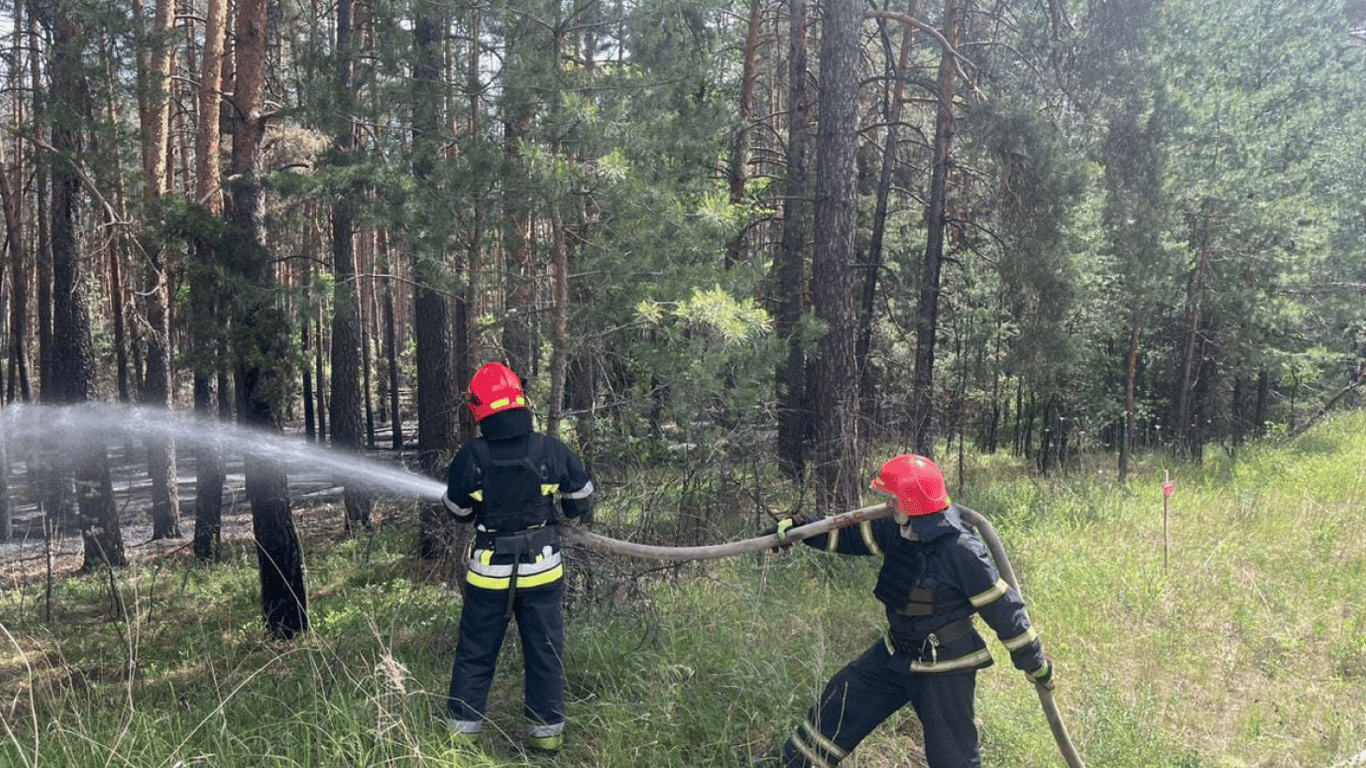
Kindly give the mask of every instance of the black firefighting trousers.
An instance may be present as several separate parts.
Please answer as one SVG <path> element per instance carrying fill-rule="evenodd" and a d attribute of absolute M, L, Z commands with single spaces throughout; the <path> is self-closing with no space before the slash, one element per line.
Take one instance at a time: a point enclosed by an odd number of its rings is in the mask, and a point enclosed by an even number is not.
<path fill-rule="evenodd" d="M 881 640 L 837 673 L 827 684 L 816 707 L 783 746 L 784 768 L 833 768 L 878 725 L 906 704 L 911 704 L 923 726 L 926 757 L 930 768 L 980 768 L 979 738 L 974 719 L 975 670 L 933 674 L 907 674 L 889 666 L 893 658 Z"/>
<path fill-rule="evenodd" d="M 562 615 L 563 580 L 558 580 L 547 585 L 517 589 L 511 612 L 518 626 L 524 662 L 524 713 L 533 724 L 552 725 L 564 722 L 565 681 L 563 663 L 564 629 Z M 509 623 L 507 591 L 483 589 L 469 585 L 466 589 L 460 620 L 459 635 L 449 690 L 448 711 L 454 720 L 475 721 L 483 718 L 499 652 Z"/>

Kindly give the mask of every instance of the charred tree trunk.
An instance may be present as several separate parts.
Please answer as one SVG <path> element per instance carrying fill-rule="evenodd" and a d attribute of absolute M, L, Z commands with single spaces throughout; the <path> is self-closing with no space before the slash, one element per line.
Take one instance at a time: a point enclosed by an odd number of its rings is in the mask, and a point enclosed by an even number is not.
<path fill-rule="evenodd" d="M 442 243 L 419 239 L 414 245 L 415 315 L 418 428 L 418 447 L 422 469 L 433 477 L 443 477 L 442 460 L 456 443 L 452 371 L 452 346 L 450 308 L 445 295 L 438 290 L 445 268 Z M 414 66 L 413 173 L 417 185 L 431 201 L 440 196 L 435 173 L 443 124 L 441 86 L 443 80 L 441 40 L 444 23 L 439 17 L 439 5 L 431 0 L 419 1 L 414 26 L 417 61 Z M 423 560 L 446 560 L 461 546 L 443 505 L 423 504 L 420 514 L 417 554 Z M 419 215 L 432 218 L 436 212 L 425 208 Z M 426 230 L 433 230 L 435 222 L 428 220 Z"/>
<path fill-rule="evenodd" d="M 237 245 L 232 261 L 240 271 L 243 294 L 234 298 L 240 310 L 235 320 L 239 418 L 248 426 L 278 432 L 290 375 L 285 361 L 291 357 L 287 317 L 274 301 L 270 254 L 260 240 L 265 211 L 259 171 L 260 149 L 265 126 L 263 114 L 268 25 L 266 0 L 245 0 L 239 4 L 235 30 L 235 121 L 232 145 L 232 177 L 230 218 Z M 278 462 L 248 454 L 245 458 L 246 490 L 252 511 L 265 628 L 274 637 L 287 640 L 309 629 L 302 551 L 294 528 L 286 473 Z"/>
<path fill-rule="evenodd" d="M 799 481 L 805 473 L 805 452 L 810 426 L 810 410 L 806 385 L 806 348 L 800 332 L 806 301 L 804 251 L 810 226 L 811 209 L 808 186 L 808 173 L 812 141 L 807 66 L 807 0 L 789 0 L 790 14 L 788 81 L 788 145 L 781 242 L 777 265 L 778 303 L 775 324 L 778 335 L 787 340 L 787 358 L 775 375 L 778 406 L 778 453 L 780 466 L 789 477 Z"/>
<path fill-rule="evenodd" d="M 79 236 L 82 205 L 82 180 L 73 163 L 78 162 L 84 148 L 83 125 L 89 118 L 85 75 L 81 69 L 82 27 L 79 21 L 66 15 L 53 20 L 54 38 L 51 71 L 53 87 L 52 140 L 52 224 L 53 329 L 52 378 L 44 380 L 44 399 L 59 404 L 73 404 L 97 401 L 97 372 L 89 305 L 90 286 Z M 73 458 L 77 505 L 84 547 L 83 571 L 90 572 L 102 566 L 123 566 L 127 564 L 119 519 L 114 501 L 106 446 L 98 440 L 81 445 Z"/>

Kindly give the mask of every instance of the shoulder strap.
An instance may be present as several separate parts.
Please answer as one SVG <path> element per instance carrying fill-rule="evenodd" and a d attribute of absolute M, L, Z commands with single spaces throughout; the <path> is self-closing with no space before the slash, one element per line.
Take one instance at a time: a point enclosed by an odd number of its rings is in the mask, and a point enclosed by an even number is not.
<path fill-rule="evenodd" d="M 489 473 L 489 468 L 491 465 L 491 457 L 486 439 L 482 437 L 477 437 L 472 441 L 471 446 L 475 461 L 483 477 L 487 477 Z"/>

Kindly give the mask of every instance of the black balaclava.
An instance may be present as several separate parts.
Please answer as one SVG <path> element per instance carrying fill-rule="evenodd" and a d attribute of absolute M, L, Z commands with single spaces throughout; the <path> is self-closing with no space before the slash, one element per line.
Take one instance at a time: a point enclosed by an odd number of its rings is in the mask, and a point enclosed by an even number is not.
<path fill-rule="evenodd" d="M 532 430 L 532 417 L 528 408 L 513 408 L 494 413 L 486 417 L 479 422 L 480 433 L 489 440 L 507 440 L 528 433 Z"/>

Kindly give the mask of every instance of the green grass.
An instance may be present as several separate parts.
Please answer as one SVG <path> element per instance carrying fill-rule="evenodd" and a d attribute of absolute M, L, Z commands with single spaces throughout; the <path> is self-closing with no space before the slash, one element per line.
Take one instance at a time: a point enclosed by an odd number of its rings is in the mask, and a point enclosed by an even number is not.
<path fill-rule="evenodd" d="M 465 766 L 562 765 L 614 767 L 747 766 L 751 757 L 773 754 L 831 674 L 877 638 L 883 619 L 871 592 L 876 561 L 832 557 L 798 547 L 792 553 L 668 567 L 576 552 L 571 568 L 567 657 L 570 725 L 565 753 L 554 762 L 521 754 L 521 663 L 515 641 L 507 644 L 491 698 L 491 728 L 471 745 L 454 744 L 440 722 L 459 609 L 459 595 L 415 576 L 406 555 L 412 532 L 398 524 L 371 541 L 309 540 L 312 633 L 292 643 L 269 642 L 260 632 L 254 559 L 241 554 L 225 565 L 197 566 L 182 558 L 138 565 L 116 575 L 123 611 L 115 612 L 107 577 L 66 577 L 57 583 L 48 624 L 41 584 L 17 585 L 0 594 L 0 766 Z M 1040 479 L 1006 456 L 969 457 L 956 499 L 992 518 L 1006 545 L 1058 672 L 1056 698 L 1080 753 L 1092 768 L 1333 768 L 1366 748 L 1366 413 L 1323 424 L 1295 442 L 1246 447 L 1233 456 L 1212 450 L 1202 466 L 1179 465 L 1161 456 L 1140 456 L 1131 481 L 1120 486 L 1099 457 L 1091 469 Z M 1034 693 L 993 641 L 997 665 L 979 675 L 978 712 L 987 766 L 1061 765 Z M 873 733 L 844 766 L 918 765 L 918 725 L 903 712 Z M 608 530 L 627 500 L 607 498 L 599 515 Z M 1164 519 L 1161 485 L 1164 470 L 1178 483 Z"/>

